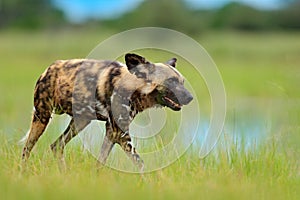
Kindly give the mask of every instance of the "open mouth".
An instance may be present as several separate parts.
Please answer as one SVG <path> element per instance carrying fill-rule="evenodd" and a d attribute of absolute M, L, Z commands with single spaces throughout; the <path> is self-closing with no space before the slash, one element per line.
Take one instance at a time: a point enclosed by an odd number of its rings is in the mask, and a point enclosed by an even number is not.
<path fill-rule="evenodd" d="M 182 105 L 181 105 L 174 100 L 173 100 L 170 98 L 166 96 L 163 96 L 162 99 L 164 101 L 165 105 L 169 107 L 173 110 L 175 111 L 179 111 L 181 109 Z"/>

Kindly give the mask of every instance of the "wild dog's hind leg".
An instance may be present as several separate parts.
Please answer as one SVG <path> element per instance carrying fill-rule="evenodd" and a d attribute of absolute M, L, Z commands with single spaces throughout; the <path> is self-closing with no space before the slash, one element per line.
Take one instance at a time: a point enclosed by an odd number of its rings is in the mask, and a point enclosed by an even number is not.
<path fill-rule="evenodd" d="M 22 156 L 23 160 L 26 160 L 29 156 L 32 149 L 39 138 L 43 133 L 48 123 L 51 116 L 53 107 L 52 106 L 52 98 L 53 90 L 52 77 L 52 72 L 49 67 L 40 77 L 36 84 L 34 94 L 34 107 L 35 109 L 33 115 L 30 129 L 28 137 L 24 147 L 23 150 Z"/>
<path fill-rule="evenodd" d="M 43 133 L 48 123 L 51 116 L 51 112 L 47 110 L 45 110 L 42 112 L 35 110 L 33 114 L 31 125 L 29 132 L 29 134 L 24 147 L 23 149 L 22 158 L 23 161 L 26 161 L 30 155 L 30 153 L 32 149 L 38 140 L 39 138 Z"/>
<path fill-rule="evenodd" d="M 54 154 L 58 156 L 62 156 L 63 154 L 64 148 L 69 141 L 74 137 L 90 123 L 90 121 L 86 119 L 80 119 L 76 120 L 76 123 L 75 123 L 73 118 L 72 118 L 68 126 L 62 135 L 53 143 L 50 146 Z"/>

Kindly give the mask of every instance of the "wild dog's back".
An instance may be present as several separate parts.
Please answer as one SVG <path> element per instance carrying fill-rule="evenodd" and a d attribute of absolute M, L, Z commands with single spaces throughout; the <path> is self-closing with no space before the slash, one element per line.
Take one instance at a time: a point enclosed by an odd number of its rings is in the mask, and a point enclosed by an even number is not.
<path fill-rule="evenodd" d="M 108 75 L 112 69 L 112 68 L 121 67 L 121 63 L 108 61 L 85 59 L 72 59 L 70 60 L 58 60 L 48 67 L 38 80 L 36 84 L 34 95 L 34 106 L 41 108 L 44 110 L 50 110 L 55 109 L 55 113 L 59 114 L 66 113 L 72 115 L 72 97 L 80 101 L 88 101 L 95 97 L 96 87 L 97 85 L 106 85 L 98 82 L 104 82 L 109 79 Z M 102 91 L 105 91 L 103 87 Z"/>

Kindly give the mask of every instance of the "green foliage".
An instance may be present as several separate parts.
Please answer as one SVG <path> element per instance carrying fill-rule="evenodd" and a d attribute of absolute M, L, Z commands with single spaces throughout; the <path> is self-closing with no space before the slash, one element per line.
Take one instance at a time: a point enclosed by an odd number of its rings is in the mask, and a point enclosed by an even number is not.
<path fill-rule="evenodd" d="M 195 18 L 193 18 L 193 14 L 189 11 L 184 3 L 180 0 L 153 0 L 149 1 L 144 1 L 141 5 L 131 12 L 123 16 L 118 19 L 107 22 L 107 24 L 112 26 L 113 28 L 120 29 L 125 29 L 138 27 L 149 26 L 153 26 L 169 28 L 180 31 L 184 31 L 190 33 L 195 31 L 199 31 L 199 27 L 197 26 L 197 22 Z"/>
<path fill-rule="evenodd" d="M 62 12 L 56 9 L 51 6 L 51 1 L 49 0 L 2 0 L 0 4 L 0 27 L 9 27 L 27 29 L 37 29 L 51 27 L 56 27 L 60 25 L 64 22 L 64 17 Z"/>
<path fill-rule="evenodd" d="M 106 20 L 92 20 L 85 22 L 81 25 L 93 26 L 118 30 L 126 30 L 132 28 L 148 26 L 155 26 L 169 28 L 190 34 L 195 35 L 202 32 L 207 29 L 218 29 L 216 30 L 227 29 L 249 31 L 272 30 L 298 30 L 300 27 L 300 3 L 297 1 L 292 1 L 286 2 L 286 6 L 278 10 L 259 10 L 249 6 L 236 2 L 227 4 L 222 8 L 214 10 L 204 10 L 191 8 L 182 0 L 145 0 L 135 9 L 117 18 Z M 52 28 L 73 26 L 65 18 L 63 12 L 53 7 L 50 0 L 2 0 L 0 6 L 0 28 L 10 27 L 26 29 Z"/>
<path fill-rule="evenodd" d="M 274 22 L 276 19 L 277 23 L 277 26 L 284 29 L 292 29 L 297 30 L 295 29 L 300 29 L 300 2 L 298 1 L 296 1 L 290 5 L 285 9 L 277 11 L 274 12 Z"/>
<path fill-rule="evenodd" d="M 146 26 L 154 26 L 170 28 L 190 34 L 195 34 L 200 33 L 207 29 L 228 30 L 258 31 L 267 30 L 278 30 L 282 29 L 286 30 L 295 29 L 299 29 L 300 25 L 300 4 L 296 2 L 291 2 L 285 7 L 279 10 L 259 10 L 241 3 L 234 2 L 230 3 L 219 9 L 213 10 L 199 10 L 190 8 L 181 0 L 170 1 L 170 0 L 153 0 L 149 1 L 144 1 L 139 7 L 119 18 L 105 21 L 102 22 L 102 25 L 119 30 L 123 30 L 131 28 Z"/>
<path fill-rule="evenodd" d="M 267 21 L 267 13 L 259 11 L 251 7 L 243 5 L 244 4 L 235 3 L 231 3 L 222 8 L 218 11 L 214 17 L 212 25 L 214 28 L 221 29 L 228 29 L 249 30 L 255 30 L 266 29 L 268 28 Z"/>

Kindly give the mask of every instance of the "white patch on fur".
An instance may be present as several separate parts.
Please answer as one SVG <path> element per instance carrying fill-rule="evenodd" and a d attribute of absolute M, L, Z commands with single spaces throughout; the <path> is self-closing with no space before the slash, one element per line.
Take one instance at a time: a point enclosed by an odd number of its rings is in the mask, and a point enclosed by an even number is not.
<path fill-rule="evenodd" d="M 93 113 L 96 111 L 92 108 L 92 105 L 91 107 L 90 105 L 86 107 Z"/>
<path fill-rule="evenodd" d="M 114 91 L 113 92 L 111 96 L 111 102 L 113 102 L 114 96 L 118 94 Z"/>
<path fill-rule="evenodd" d="M 125 64 L 121 62 L 117 61 L 118 64 L 122 66 L 127 68 L 126 64 Z"/>
<path fill-rule="evenodd" d="M 134 145 L 132 141 L 128 142 L 128 144 L 130 144 L 132 148 L 131 149 L 131 154 L 135 154 L 135 149 Z"/>
<path fill-rule="evenodd" d="M 123 119 L 124 119 L 120 113 L 118 120 L 119 121 Z"/>
<path fill-rule="evenodd" d="M 129 108 L 131 107 L 125 104 L 122 104 L 122 108 L 123 106 L 126 110 L 126 111 L 130 112 L 131 109 Z"/>
<path fill-rule="evenodd" d="M 143 94 L 149 94 L 150 93 L 155 89 L 156 85 L 151 83 L 146 83 L 146 86 L 142 87 L 141 92 Z"/>
<path fill-rule="evenodd" d="M 83 108 L 80 110 L 76 110 L 75 112 L 76 114 L 81 115 L 86 109 L 87 108 Z"/>
<path fill-rule="evenodd" d="M 93 78 L 87 78 L 87 80 L 91 82 L 95 80 L 95 78 L 91 77 Z"/>
<path fill-rule="evenodd" d="M 108 117 L 109 116 L 107 111 L 104 106 L 105 105 L 103 105 L 98 101 L 96 101 L 96 103 L 97 113 L 103 116 Z"/>
<path fill-rule="evenodd" d="M 127 130 L 125 133 L 124 131 L 121 135 L 121 139 L 122 138 L 126 135 L 129 134 Z"/>

